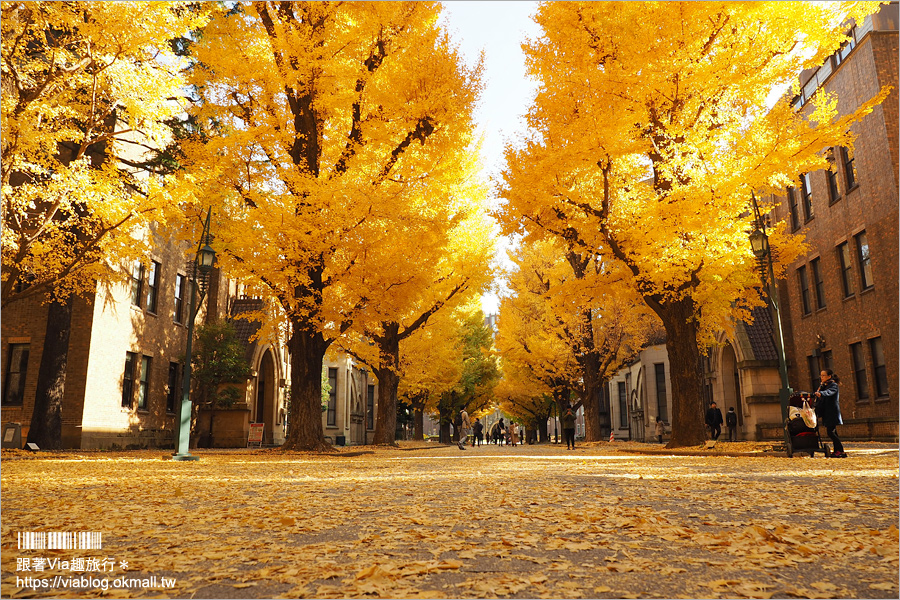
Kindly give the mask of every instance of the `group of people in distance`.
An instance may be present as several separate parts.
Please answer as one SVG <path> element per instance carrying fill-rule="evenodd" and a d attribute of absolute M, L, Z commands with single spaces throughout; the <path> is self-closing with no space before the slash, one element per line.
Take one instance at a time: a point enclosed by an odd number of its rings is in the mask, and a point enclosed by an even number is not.
<path fill-rule="evenodd" d="M 470 429 L 472 433 L 471 447 L 486 443 L 493 443 L 499 445 L 510 445 L 515 446 L 522 443 L 520 438 L 521 428 L 516 422 L 505 424 L 502 417 L 492 425 L 489 431 L 485 432 L 484 424 L 476 417 L 473 424 L 467 412 L 464 408 L 460 414 L 461 419 L 458 446 L 461 450 L 465 450 L 465 445 Z M 575 449 L 575 431 L 576 417 L 573 407 L 569 404 L 561 417 L 561 423 L 565 440 L 567 444 L 567 449 Z"/>
<path fill-rule="evenodd" d="M 499 445 L 511 445 L 515 446 L 520 444 L 520 427 L 514 421 L 506 425 L 502 417 L 491 426 L 490 430 L 486 431 L 484 425 L 478 417 L 471 425 L 472 438 L 471 443 L 472 447 L 486 443 L 493 443 Z M 466 424 L 471 422 L 467 413 L 464 409 L 461 413 L 462 423 L 458 445 L 460 449 L 465 449 L 465 444 L 470 427 Z"/>
<path fill-rule="evenodd" d="M 821 425 L 825 427 L 826 431 L 834 446 L 834 451 L 831 456 L 837 458 L 846 458 L 846 454 L 841 441 L 836 431 L 836 426 L 843 424 L 840 410 L 839 393 L 839 387 L 840 379 L 830 368 L 820 372 L 820 385 L 814 394 L 816 398 L 815 411 Z M 717 440 L 721 432 L 723 417 L 721 411 L 713 400 L 706 413 L 705 421 L 713 440 Z M 729 432 L 729 441 L 736 441 L 737 416 L 733 407 L 730 407 L 724 420 Z"/>

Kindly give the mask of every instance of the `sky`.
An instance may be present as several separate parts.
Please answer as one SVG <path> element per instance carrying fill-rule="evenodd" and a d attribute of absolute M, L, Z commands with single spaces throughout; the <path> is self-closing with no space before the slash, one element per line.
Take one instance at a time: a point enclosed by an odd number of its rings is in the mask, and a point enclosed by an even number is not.
<path fill-rule="evenodd" d="M 506 142 L 514 140 L 525 131 L 524 116 L 536 90 L 536 83 L 525 76 L 525 58 L 520 47 L 527 37 L 536 38 L 540 29 L 530 18 L 537 8 L 538 2 L 445 1 L 442 22 L 470 66 L 476 63 L 480 52 L 484 51 L 485 68 L 484 79 L 485 86 L 476 116 L 480 131 L 484 139 L 482 153 L 485 161 L 483 173 L 486 177 L 498 178 L 503 166 L 503 149 Z M 486 314 L 498 312 L 499 302 L 496 292 L 483 296 L 482 307 Z M 504 263 L 508 240 L 502 239 L 498 245 L 498 262 Z"/>

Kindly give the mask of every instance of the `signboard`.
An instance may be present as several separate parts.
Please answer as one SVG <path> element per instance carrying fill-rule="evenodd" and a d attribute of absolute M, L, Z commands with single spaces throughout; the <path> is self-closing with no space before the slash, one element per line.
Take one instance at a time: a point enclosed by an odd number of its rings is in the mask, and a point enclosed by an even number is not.
<path fill-rule="evenodd" d="M 264 423 L 251 423 L 249 432 L 248 441 L 248 447 L 252 444 L 257 444 L 261 447 L 262 446 L 264 429 Z"/>

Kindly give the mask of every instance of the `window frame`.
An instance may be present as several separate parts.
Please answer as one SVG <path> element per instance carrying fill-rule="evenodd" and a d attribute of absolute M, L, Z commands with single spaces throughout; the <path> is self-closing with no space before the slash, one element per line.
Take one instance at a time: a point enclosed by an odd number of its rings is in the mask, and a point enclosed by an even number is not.
<path fill-rule="evenodd" d="M 135 261 L 132 267 L 131 276 L 131 305 L 142 309 L 143 295 L 143 282 L 145 271 L 144 265 L 139 261 Z"/>
<path fill-rule="evenodd" d="M 141 411 L 149 411 L 150 376 L 152 367 L 152 357 L 142 354 L 140 364 L 140 371 L 138 379 L 138 388 L 137 409 Z"/>
<path fill-rule="evenodd" d="M 19 407 L 24 405 L 24 398 L 25 384 L 27 380 L 28 364 L 30 353 L 30 343 L 10 343 L 7 348 L 7 361 L 3 386 L 2 406 L 7 407 Z M 16 381 L 15 388 L 15 399 L 10 400 L 10 392 L 12 388 L 12 381 Z M 18 353 L 18 361 L 15 360 Z"/>
<path fill-rule="evenodd" d="M 860 267 L 859 270 L 860 275 L 861 291 L 865 291 L 874 288 L 874 281 L 871 262 L 871 248 L 867 238 L 867 232 L 863 230 L 854 235 L 854 239 L 856 248 L 857 260 Z M 865 246 L 865 254 L 863 251 L 863 246 Z"/>
<path fill-rule="evenodd" d="M 657 416 L 664 422 L 669 422 L 668 416 L 667 389 L 665 371 L 665 363 L 654 363 L 654 370 L 656 390 Z"/>
<path fill-rule="evenodd" d="M 838 175 L 833 165 L 826 170 L 827 185 L 829 193 L 829 205 L 832 205 L 838 202 L 841 198 L 841 196 L 838 184 Z"/>
<path fill-rule="evenodd" d="M 821 380 L 820 379 L 821 368 L 819 356 L 818 357 L 815 352 L 813 354 L 807 356 L 807 363 L 810 376 L 810 381 L 811 385 L 810 389 L 810 393 L 815 392 L 818 388 Z"/>
<path fill-rule="evenodd" d="M 628 429 L 628 397 L 626 382 L 622 381 L 618 383 L 618 389 L 619 411 L 620 414 L 619 429 Z"/>
<path fill-rule="evenodd" d="M 147 274 L 146 311 L 156 315 L 158 305 L 159 289 L 159 284 L 161 277 L 161 263 L 156 261 L 151 261 L 149 270 Z"/>
<path fill-rule="evenodd" d="M 869 353 L 872 366 L 873 381 L 875 384 L 875 398 L 878 399 L 890 398 L 889 382 L 886 370 L 886 364 L 882 339 L 880 335 L 878 337 L 868 339 Z"/>
<path fill-rule="evenodd" d="M 166 410 L 167 414 L 174 414 L 176 408 L 178 396 L 178 377 L 179 363 L 170 361 L 168 370 L 167 379 Z"/>
<path fill-rule="evenodd" d="M 843 296 L 845 299 L 853 297 L 856 293 L 853 285 L 852 266 L 852 259 L 848 240 L 844 241 L 836 247 L 838 256 L 841 274 Z"/>
<path fill-rule="evenodd" d="M 128 409 L 132 409 L 134 405 L 134 375 L 137 353 L 131 352 L 126 352 L 125 365 L 122 383 L 122 408 Z"/>
<path fill-rule="evenodd" d="M 790 219 L 792 231 L 796 231 L 800 229 L 799 209 L 796 194 L 796 190 L 793 186 L 789 186 L 786 191 L 787 193 L 790 216 Z"/>
<path fill-rule="evenodd" d="M 798 282 L 801 305 L 801 310 L 803 317 L 812 314 L 812 308 L 809 281 L 807 270 L 807 265 L 801 265 L 797 270 Z"/>
<path fill-rule="evenodd" d="M 800 176 L 801 182 L 801 197 L 803 201 L 803 209 L 805 222 L 808 222 L 814 218 L 813 206 L 812 205 L 813 193 L 810 173 L 805 173 Z"/>
<path fill-rule="evenodd" d="M 867 368 L 865 362 L 865 358 L 861 342 L 850 343 L 850 355 L 857 395 L 857 402 L 869 401 L 870 395 L 867 377 Z"/>
<path fill-rule="evenodd" d="M 845 191 L 848 193 L 858 187 L 859 185 L 854 163 L 855 157 L 851 157 L 849 151 L 846 147 L 841 146 L 840 151 L 844 174 L 845 182 Z"/>
<path fill-rule="evenodd" d="M 367 429 L 373 430 L 375 425 L 375 384 L 368 384 L 367 387 L 366 411 L 367 425 Z"/>
<path fill-rule="evenodd" d="M 825 288 L 821 265 L 820 257 L 815 257 L 810 262 L 810 268 L 815 292 L 814 294 L 817 310 L 821 310 L 826 308 L 827 304 L 825 292 Z"/>
<path fill-rule="evenodd" d="M 187 281 L 187 277 L 179 273 L 176 273 L 175 281 L 174 296 L 173 322 L 180 324 L 184 324 L 184 307 L 185 293 Z"/>
<path fill-rule="evenodd" d="M 336 403 L 338 376 L 338 368 L 328 367 L 328 382 L 330 386 L 326 412 L 326 426 L 331 427 L 336 427 Z"/>

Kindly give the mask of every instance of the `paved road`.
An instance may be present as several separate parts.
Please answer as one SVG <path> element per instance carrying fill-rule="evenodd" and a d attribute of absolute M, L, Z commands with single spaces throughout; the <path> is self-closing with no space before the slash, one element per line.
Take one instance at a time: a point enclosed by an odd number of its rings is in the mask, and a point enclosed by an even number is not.
<path fill-rule="evenodd" d="M 197 463 L 172 463 L 159 452 L 64 454 L 38 459 L 5 453 L 2 474 L 2 597 L 100 596 L 100 578 L 155 579 L 127 591 L 135 597 L 313 597 L 716 598 L 753 597 L 897 598 L 898 593 L 898 455 L 896 445 L 848 444 L 849 459 L 718 456 L 637 455 L 620 451 L 640 446 L 601 444 L 571 452 L 557 446 L 387 449 L 361 454 L 358 448 L 330 456 L 257 452 L 201 452 Z M 95 587 L 30 591 L 16 586 L 16 578 L 91 575 L 63 569 L 23 572 L 17 558 L 70 557 L 114 557 L 118 568 L 112 573 L 94 573 Z M 103 551 L 25 551 L 16 549 L 17 531 L 104 531 Z M 173 590 L 159 584 L 163 576 L 178 580 Z"/>

